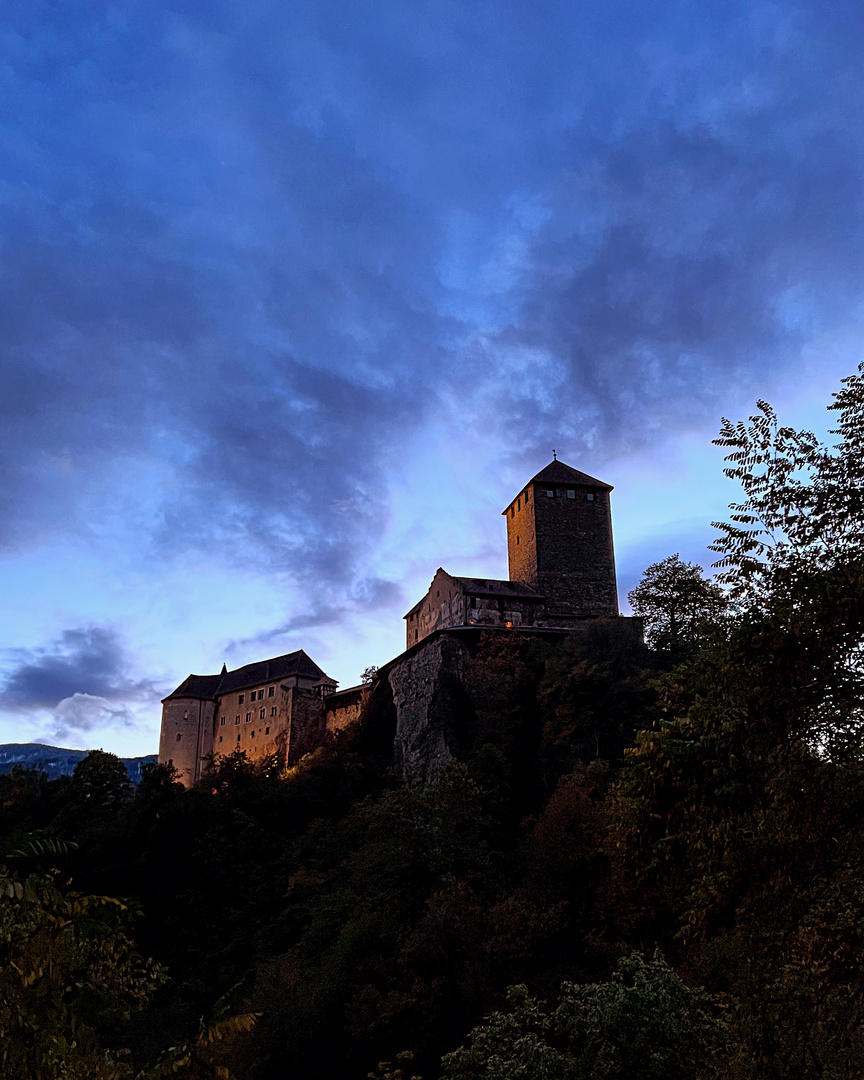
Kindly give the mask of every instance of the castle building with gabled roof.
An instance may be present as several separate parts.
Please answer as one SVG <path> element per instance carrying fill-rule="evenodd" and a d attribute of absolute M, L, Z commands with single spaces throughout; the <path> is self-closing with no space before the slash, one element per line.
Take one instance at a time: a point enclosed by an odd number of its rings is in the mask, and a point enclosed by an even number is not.
<path fill-rule="evenodd" d="M 408 685 L 422 641 L 449 630 L 457 636 L 483 629 L 556 632 L 576 631 L 589 620 L 618 617 L 618 607 L 610 503 L 611 486 L 556 459 L 530 479 L 503 511 L 507 529 L 509 576 L 507 580 L 454 576 L 439 567 L 425 596 L 406 615 L 406 653 L 384 665 L 380 673 L 401 688 L 394 695 L 396 712 L 408 714 L 409 700 L 425 698 L 422 689 Z M 173 763 L 185 784 L 194 784 L 204 773 L 209 755 L 225 755 L 241 749 L 253 760 L 274 753 L 290 765 L 322 743 L 327 731 L 346 726 L 359 717 L 364 688 L 360 686 L 337 692 L 337 685 L 301 650 L 227 671 L 225 665 L 218 675 L 189 675 L 164 701 L 159 761 Z M 641 636 L 641 622 L 629 619 L 634 632 Z"/>
<path fill-rule="evenodd" d="M 187 786 L 195 783 L 203 773 L 208 755 L 216 754 L 227 756 L 236 750 L 244 750 L 253 759 L 276 753 L 290 764 L 320 744 L 325 730 L 324 700 L 335 692 L 338 684 L 320 669 L 302 649 L 291 653 L 246 665 L 231 671 L 225 667 L 216 675 L 189 675 L 164 701 L 158 761 L 172 763 Z"/>
<path fill-rule="evenodd" d="M 503 511 L 507 527 L 509 580 L 456 577 L 439 567 L 426 595 L 406 614 L 406 647 L 410 647 L 437 630 L 461 627 L 483 627 L 568 629 L 583 619 L 617 616 L 618 608 L 610 504 L 611 486 L 555 459 L 526 484 Z"/>

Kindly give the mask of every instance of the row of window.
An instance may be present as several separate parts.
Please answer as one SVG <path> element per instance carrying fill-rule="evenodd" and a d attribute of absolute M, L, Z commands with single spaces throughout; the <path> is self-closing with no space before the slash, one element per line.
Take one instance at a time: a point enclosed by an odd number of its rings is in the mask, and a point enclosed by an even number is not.
<path fill-rule="evenodd" d="M 260 689 L 258 690 L 249 692 L 249 702 L 252 702 L 256 700 L 263 700 L 265 695 L 265 689 Z M 271 686 L 267 688 L 267 697 L 271 697 L 275 696 L 275 686 Z M 245 694 L 240 694 L 238 697 L 238 704 L 243 704 L 245 700 Z"/>
<path fill-rule="evenodd" d="M 269 735 L 270 731 L 270 727 L 269 726 L 265 728 L 264 733 L 265 735 Z M 250 733 L 250 737 L 254 738 L 256 733 L 254 729 Z M 222 743 L 223 741 L 223 737 L 221 734 L 219 737 L 219 742 Z M 241 737 L 239 732 L 237 735 L 237 741 L 239 742 Z"/>
<path fill-rule="evenodd" d="M 538 489 L 539 495 L 549 498 L 554 498 L 556 494 L 555 489 Z M 521 496 L 514 505 L 511 505 L 511 518 L 515 517 L 517 510 L 521 510 Z M 566 489 L 566 498 L 571 499 L 576 499 L 576 489 Z M 586 501 L 594 501 L 600 497 L 592 492 L 587 492 L 585 496 Z M 528 502 L 527 493 L 526 491 L 525 500 L 526 506 Z"/>
<path fill-rule="evenodd" d="M 266 715 L 266 708 L 262 707 L 259 711 L 259 719 L 264 719 Z M 270 710 L 270 716 L 273 717 L 277 714 L 277 706 L 272 706 Z M 245 720 L 248 724 L 252 719 L 252 712 L 246 712 Z M 238 713 L 235 717 L 234 725 L 239 725 L 241 721 L 241 717 Z M 220 726 L 225 726 L 226 722 L 226 716 L 220 716 Z"/>

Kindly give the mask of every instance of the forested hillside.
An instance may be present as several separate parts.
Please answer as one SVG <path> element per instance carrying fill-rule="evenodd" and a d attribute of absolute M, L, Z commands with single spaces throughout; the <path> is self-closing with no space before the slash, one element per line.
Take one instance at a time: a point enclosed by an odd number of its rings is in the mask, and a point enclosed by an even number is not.
<path fill-rule="evenodd" d="M 97 751 L 59 780 L 20 768 L 1 778 L 3 967 L 0 971 L 0 1072 L 8 1077 L 366 1078 L 721 1078 L 853 1078 L 864 1072 L 864 758 L 861 687 L 864 628 L 864 369 L 837 394 L 838 446 L 825 448 L 811 434 L 780 427 L 766 404 L 749 424 L 725 424 L 720 439 L 743 494 L 728 523 L 718 525 L 719 578 L 713 583 L 674 555 L 648 570 L 632 601 L 647 623 L 646 647 L 602 624 L 587 639 L 488 636 L 475 652 L 462 683 L 470 721 L 463 755 L 434 787 L 409 786 L 391 769 L 392 709 L 382 686 L 371 685 L 360 723 L 287 771 L 276 761 L 253 767 L 240 755 L 214 761 L 211 775 L 187 793 L 164 767 L 150 767 L 134 793 L 120 761 Z"/>

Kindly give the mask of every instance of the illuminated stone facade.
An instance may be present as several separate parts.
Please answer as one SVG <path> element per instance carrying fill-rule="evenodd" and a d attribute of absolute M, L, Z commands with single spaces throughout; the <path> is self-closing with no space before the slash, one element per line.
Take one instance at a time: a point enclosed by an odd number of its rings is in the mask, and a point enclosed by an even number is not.
<path fill-rule="evenodd" d="M 289 765 L 321 744 L 328 727 L 335 729 L 346 725 L 358 712 L 356 688 L 336 694 L 337 685 L 302 650 L 228 671 L 224 666 L 221 674 L 204 676 L 191 675 L 164 701 L 159 754 L 159 763 L 173 763 L 186 787 L 201 778 L 209 754 L 228 756 L 236 750 L 244 750 L 252 761 L 275 753 Z"/>
<path fill-rule="evenodd" d="M 503 511 L 507 525 L 509 580 L 454 577 L 440 567 L 426 595 L 405 615 L 407 649 L 437 630 L 477 626 L 513 628 L 571 628 L 585 618 L 616 617 L 618 613 L 609 485 L 556 460 L 538 473 Z"/>

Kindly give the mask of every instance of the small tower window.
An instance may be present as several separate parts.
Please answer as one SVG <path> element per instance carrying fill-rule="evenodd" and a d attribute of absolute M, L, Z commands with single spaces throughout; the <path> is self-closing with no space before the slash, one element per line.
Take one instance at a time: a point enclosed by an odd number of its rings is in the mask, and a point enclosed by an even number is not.
<path fill-rule="evenodd" d="M 254 728 L 251 732 L 251 736 L 250 737 L 254 738 L 255 736 L 255 731 Z"/>
<path fill-rule="evenodd" d="M 238 702 L 239 704 L 243 704 L 245 699 L 245 695 L 241 694 L 238 698 Z"/>
<path fill-rule="evenodd" d="M 227 717 L 223 716 L 220 719 L 220 726 L 225 726 L 226 722 L 226 718 Z"/>
<path fill-rule="evenodd" d="M 271 707 L 271 716 L 275 716 L 277 712 L 276 706 L 272 706 L 274 707 Z"/>
<path fill-rule="evenodd" d="M 219 739 L 220 744 L 223 740 L 223 736 L 220 735 L 219 738 Z"/>
<path fill-rule="evenodd" d="M 524 497 L 526 504 L 528 503 L 529 499 L 529 489 L 526 489 L 524 493 Z"/>
<path fill-rule="evenodd" d="M 180 742 L 182 737 L 181 735 L 182 734 L 178 732 L 176 737 L 176 741 L 179 742 Z"/>
<path fill-rule="evenodd" d="M 247 712 L 245 718 L 245 720 L 247 723 L 251 721 L 251 712 Z"/>
<path fill-rule="evenodd" d="M 259 719 L 264 719 L 266 714 L 266 710 L 265 708 L 261 708 L 259 712 Z"/>
<path fill-rule="evenodd" d="M 275 687 L 271 685 L 268 689 L 268 697 L 273 697 L 275 693 Z"/>
<path fill-rule="evenodd" d="M 240 715 L 236 715 L 235 718 L 235 725 L 239 724 L 241 719 Z"/>
<path fill-rule="evenodd" d="M 237 742 L 240 742 L 240 733 L 238 733 L 237 738 Z"/>
<path fill-rule="evenodd" d="M 546 489 L 545 493 L 546 497 L 550 498 L 554 498 L 555 494 L 554 489 Z"/>
<path fill-rule="evenodd" d="M 521 497 L 517 499 L 517 510 L 521 510 Z"/>
<path fill-rule="evenodd" d="M 259 690 L 257 694 L 258 700 L 262 700 L 264 697 L 264 690 L 262 689 L 260 690 Z"/>
<path fill-rule="evenodd" d="M 270 729 L 268 725 L 265 729 L 265 735 L 269 735 Z"/>
<path fill-rule="evenodd" d="M 575 499 L 575 497 L 576 493 L 574 489 L 567 489 L 567 498 L 570 499 Z"/>
<path fill-rule="evenodd" d="M 594 493 L 590 492 L 586 495 L 587 502 L 588 501 L 594 501 L 595 497 Z"/>
<path fill-rule="evenodd" d="M 520 543 L 520 539 L 518 535 L 516 538 L 516 544 L 518 547 Z"/>
<path fill-rule="evenodd" d="M 511 518 L 515 517 L 515 506 L 511 506 Z"/>

